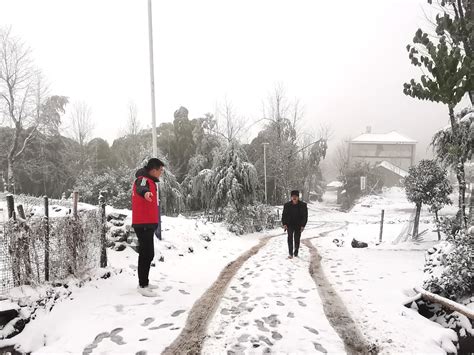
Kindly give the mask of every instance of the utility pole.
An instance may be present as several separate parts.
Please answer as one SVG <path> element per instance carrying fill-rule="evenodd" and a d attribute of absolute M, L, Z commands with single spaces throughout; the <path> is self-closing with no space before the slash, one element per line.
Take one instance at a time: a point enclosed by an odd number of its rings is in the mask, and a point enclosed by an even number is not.
<path fill-rule="evenodd" d="M 153 157 L 157 157 L 158 152 L 157 151 L 156 122 L 155 101 L 154 69 L 153 41 L 152 11 L 152 7 L 151 0 L 148 0 L 148 21 L 149 39 L 150 73 L 151 95 L 152 124 L 152 133 Z"/>
<path fill-rule="evenodd" d="M 268 204 L 267 195 L 267 178 L 266 161 L 266 146 L 270 143 L 262 143 L 264 148 L 264 170 L 265 194 L 265 204 Z"/>

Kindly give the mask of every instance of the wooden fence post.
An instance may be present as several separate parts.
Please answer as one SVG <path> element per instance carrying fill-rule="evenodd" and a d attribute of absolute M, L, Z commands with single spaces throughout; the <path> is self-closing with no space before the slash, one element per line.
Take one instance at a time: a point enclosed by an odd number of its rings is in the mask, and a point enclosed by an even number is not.
<path fill-rule="evenodd" d="M 106 237 L 106 210 L 105 212 L 106 204 L 106 192 L 102 191 L 101 191 L 99 195 L 99 203 L 101 223 L 100 240 L 101 249 L 100 262 L 100 267 L 105 268 L 103 267 L 107 267 L 107 260 Z"/>
<path fill-rule="evenodd" d="M 380 228 L 379 243 L 383 242 L 382 241 L 383 233 L 384 215 L 384 211 L 385 213 L 384 209 L 382 209 L 381 216 Z"/>
<path fill-rule="evenodd" d="M 49 272 L 49 254 L 50 250 L 49 241 L 49 234 L 50 230 L 49 225 L 49 201 L 47 196 L 44 196 L 44 211 L 45 243 L 44 263 L 45 271 L 45 281 L 49 281 L 50 277 Z"/>
<path fill-rule="evenodd" d="M 78 216 L 78 203 L 79 195 L 78 191 L 74 191 L 73 194 L 73 214 L 74 218 L 77 218 Z"/>
<path fill-rule="evenodd" d="M 77 270 L 77 265 L 78 233 L 78 222 L 79 224 L 78 217 L 78 205 L 79 195 L 78 191 L 74 191 L 73 194 L 73 211 L 74 225 L 74 229 L 72 237 L 72 261 L 73 269 L 71 273 L 75 274 Z"/>
<path fill-rule="evenodd" d="M 8 194 L 6 197 L 7 203 L 8 219 L 12 219 L 11 218 L 15 219 L 14 202 L 14 198 L 12 194 Z"/>
<path fill-rule="evenodd" d="M 26 217 L 23 206 L 22 204 L 18 204 L 17 207 L 18 215 L 21 219 L 26 220 Z"/>

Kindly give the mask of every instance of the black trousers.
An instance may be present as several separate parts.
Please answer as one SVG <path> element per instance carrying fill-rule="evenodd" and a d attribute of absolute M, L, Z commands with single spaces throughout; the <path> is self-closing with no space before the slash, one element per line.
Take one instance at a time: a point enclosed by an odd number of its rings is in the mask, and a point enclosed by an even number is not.
<path fill-rule="evenodd" d="M 135 227 L 134 229 L 137 235 L 139 244 L 138 247 L 139 256 L 138 257 L 138 273 L 139 283 L 140 287 L 144 287 L 148 286 L 149 282 L 149 273 L 150 269 L 154 256 L 154 228 L 146 227 Z"/>
<path fill-rule="evenodd" d="M 289 255 L 292 256 L 298 256 L 298 253 L 300 245 L 301 231 L 301 227 L 293 226 L 288 226 L 287 232 L 288 234 L 288 241 Z M 294 248 L 293 246 L 294 243 Z"/>

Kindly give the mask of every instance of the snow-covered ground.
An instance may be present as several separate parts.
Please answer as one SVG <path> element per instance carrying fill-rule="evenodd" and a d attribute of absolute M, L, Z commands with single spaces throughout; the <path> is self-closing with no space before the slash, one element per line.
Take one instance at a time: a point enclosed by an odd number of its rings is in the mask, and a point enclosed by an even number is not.
<path fill-rule="evenodd" d="M 282 236 L 271 240 L 259 253 L 244 264 L 230 285 L 219 307 L 208 331 L 209 337 L 204 346 L 203 353 L 208 354 L 224 353 L 228 351 L 236 353 L 250 353 L 256 351 L 260 353 L 274 353 L 295 354 L 320 352 L 325 353 L 344 353 L 344 344 L 326 318 L 316 286 L 308 271 L 310 260 L 308 249 L 303 246 L 298 258 L 290 260 L 286 259 L 288 254 L 286 238 Z"/>
<path fill-rule="evenodd" d="M 223 225 L 183 217 L 171 218 L 163 217 L 163 241 L 155 241 L 155 265 L 151 270 L 151 281 L 159 285 L 158 298 L 149 300 L 136 293 L 136 275 L 137 255 L 130 247 L 121 252 L 108 250 L 110 267 L 124 270 L 111 278 L 93 280 L 81 288 L 73 287 L 71 298 L 59 302 L 50 313 L 42 312 L 16 338 L 0 341 L 0 347 L 18 343 L 22 351 L 41 353 L 135 353 L 145 351 L 150 354 L 159 353 L 178 336 L 194 303 L 216 279 L 226 265 L 257 244 L 264 233 L 238 237 L 228 232 Z M 350 212 L 340 212 L 334 202 L 335 194 L 328 194 L 324 203 L 309 204 L 310 216 L 303 238 L 310 238 L 322 257 L 321 264 L 326 276 L 344 302 L 350 314 L 369 342 L 377 344 L 383 353 L 442 353 L 449 348 L 453 333 L 423 318 L 413 310 L 403 307 L 403 303 L 412 293 L 412 287 L 421 284 L 425 250 L 435 243 L 437 237 L 431 216 L 423 209 L 421 231 L 428 229 L 421 240 L 413 242 L 405 235 L 413 209 L 401 189 L 389 189 L 381 195 L 363 198 Z M 261 353 L 269 350 L 273 353 L 343 353 L 345 346 L 324 315 L 323 304 L 316 285 L 308 271 L 310 261 L 308 248 L 302 244 L 299 259 L 287 260 L 286 237 L 280 236 L 272 239 L 240 268 L 230 284 L 210 324 L 202 352 L 209 354 L 230 352 Z M 385 223 L 382 244 L 378 243 L 380 210 L 385 209 Z M 368 242 L 368 249 L 353 249 L 350 245 L 352 238 Z M 346 241 L 342 248 L 332 242 L 335 237 Z M 108 213 L 119 212 L 129 216 L 129 212 L 108 209 Z M 58 207 L 55 213 L 60 215 L 66 211 Z M 328 234 L 319 235 L 334 228 L 339 230 Z M 162 255 L 164 262 L 157 262 Z"/>
<path fill-rule="evenodd" d="M 137 254 L 130 247 L 121 252 L 108 250 L 109 265 L 114 268 L 124 269 L 122 273 L 105 280 L 101 279 L 92 281 L 81 288 L 72 289 L 72 299 L 59 302 L 50 313 L 44 312 L 28 325 L 22 333 L 13 339 L 0 342 L 0 347 L 10 344 L 21 344 L 20 351 L 43 353 L 80 353 L 90 351 L 112 353 L 135 353 L 142 350 L 152 353 L 159 353 L 178 335 L 184 324 L 189 310 L 194 303 L 217 277 L 223 267 L 243 252 L 259 242 L 257 237 L 238 237 L 230 233 L 221 224 L 206 224 L 202 221 L 189 219 L 183 217 L 173 218 L 163 217 L 164 242 L 155 241 L 155 254 L 164 256 L 165 262 L 156 262 L 150 273 L 151 282 L 159 285 L 159 297 L 150 299 L 141 296 L 136 292 L 137 280 L 136 272 Z M 204 241 L 200 236 L 206 234 L 210 236 L 211 242 Z M 189 251 L 190 246 L 194 252 Z"/>
<path fill-rule="evenodd" d="M 345 228 L 329 234 L 323 238 L 317 238 L 312 241 L 321 254 L 323 270 L 339 294 L 362 331 L 370 341 L 378 344 L 384 354 L 400 353 L 445 353 L 444 349 L 452 347 L 450 340 L 456 337 L 453 332 L 445 329 L 422 317 L 413 310 L 403 306 L 404 301 L 414 294 L 413 287 L 422 284 L 425 251 L 437 242 L 437 235 L 432 217 L 425 207 L 422 212 L 420 231 L 428 230 L 421 241 L 412 242 L 410 238 L 398 238 L 406 233 L 413 207 L 406 199 L 402 189 L 392 188 L 377 196 L 366 196 L 349 213 L 344 213 L 347 224 Z M 325 210 L 325 205 L 316 204 L 310 207 L 321 219 L 340 221 L 342 216 Z M 380 228 L 380 211 L 385 209 L 385 222 L 382 243 L 378 244 Z M 369 248 L 357 249 L 350 246 L 352 238 L 369 243 Z M 343 247 L 337 247 L 333 241 L 335 238 L 346 241 Z M 452 208 L 446 208 L 441 214 L 448 214 L 453 212 Z M 330 201 L 334 196 L 328 196 Z"/>

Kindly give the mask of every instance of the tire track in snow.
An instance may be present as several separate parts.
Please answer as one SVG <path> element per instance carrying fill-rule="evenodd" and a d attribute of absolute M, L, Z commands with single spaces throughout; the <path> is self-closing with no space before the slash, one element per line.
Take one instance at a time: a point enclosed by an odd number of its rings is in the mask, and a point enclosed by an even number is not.
<path fill-rule="evenodd" d="M 167 355 L 180 354 L 184 353 L 189 354 L 198 354 L 201 352 L 202 344 L 206 335 L 207 327 L 216 310 L 227 287 L 245 261 L 257 253 L 273 237 L 267 237 L 260 240 L 259 244 L 253 247 L 238 258 L 227 265 L 221 272 L 218 278 L 208 290 L 195 303 L 190 311 L 184 328 L 180 334 L 171 345 L 166 348 L 162 354 Z"/>
<path fill-rule="evenodd" d="M 161 353 L 164 355 L 171 355 L 179 353 L 198 354 L 201 352 L 203 342 L 207 334 L 207 328 L 210 321 L 213 317 L 229 284 L 244 263 L 250 258 L 259 252 L 259 250 L 267 244 L 270 239 L 280 236 L 286 235 L 286 233 L 278 233 L 278 234 L 262 238 L 258 244 L 227 265 L 221 272 L 217 279 L 213 284 L 195 303 L 190 311 L 184 328 L 177 338 Z M 323 227 L 327 222 L 322 222 L 318 225 L 311 226 L 305 230 L 309 230 Z"/>
<path fill-rule="evenodd" d="M 309 248 L 311 256 L 311 262 L 309 268 L 309 272 L 317 286 L 318 291 L 320 296 L 323 301 L 323 307 L 327 318 L 332 326 L 336 331 L 344 342 L 346 350 L 348 354 L 376 354 L 377 352 L 371 349 L 371 345 L 363 336 L 342 300 L 327 278 L 321 266 L 321 257 L 316 247 L 312 244 L 311 240 L 320 237 L 324 237 L 333 232 L 344 228 L 348 223 L 343 226 L 339 227 L 332 230 L 320 233 L 318 236 L 302 240 L 302 243 Z"/>

